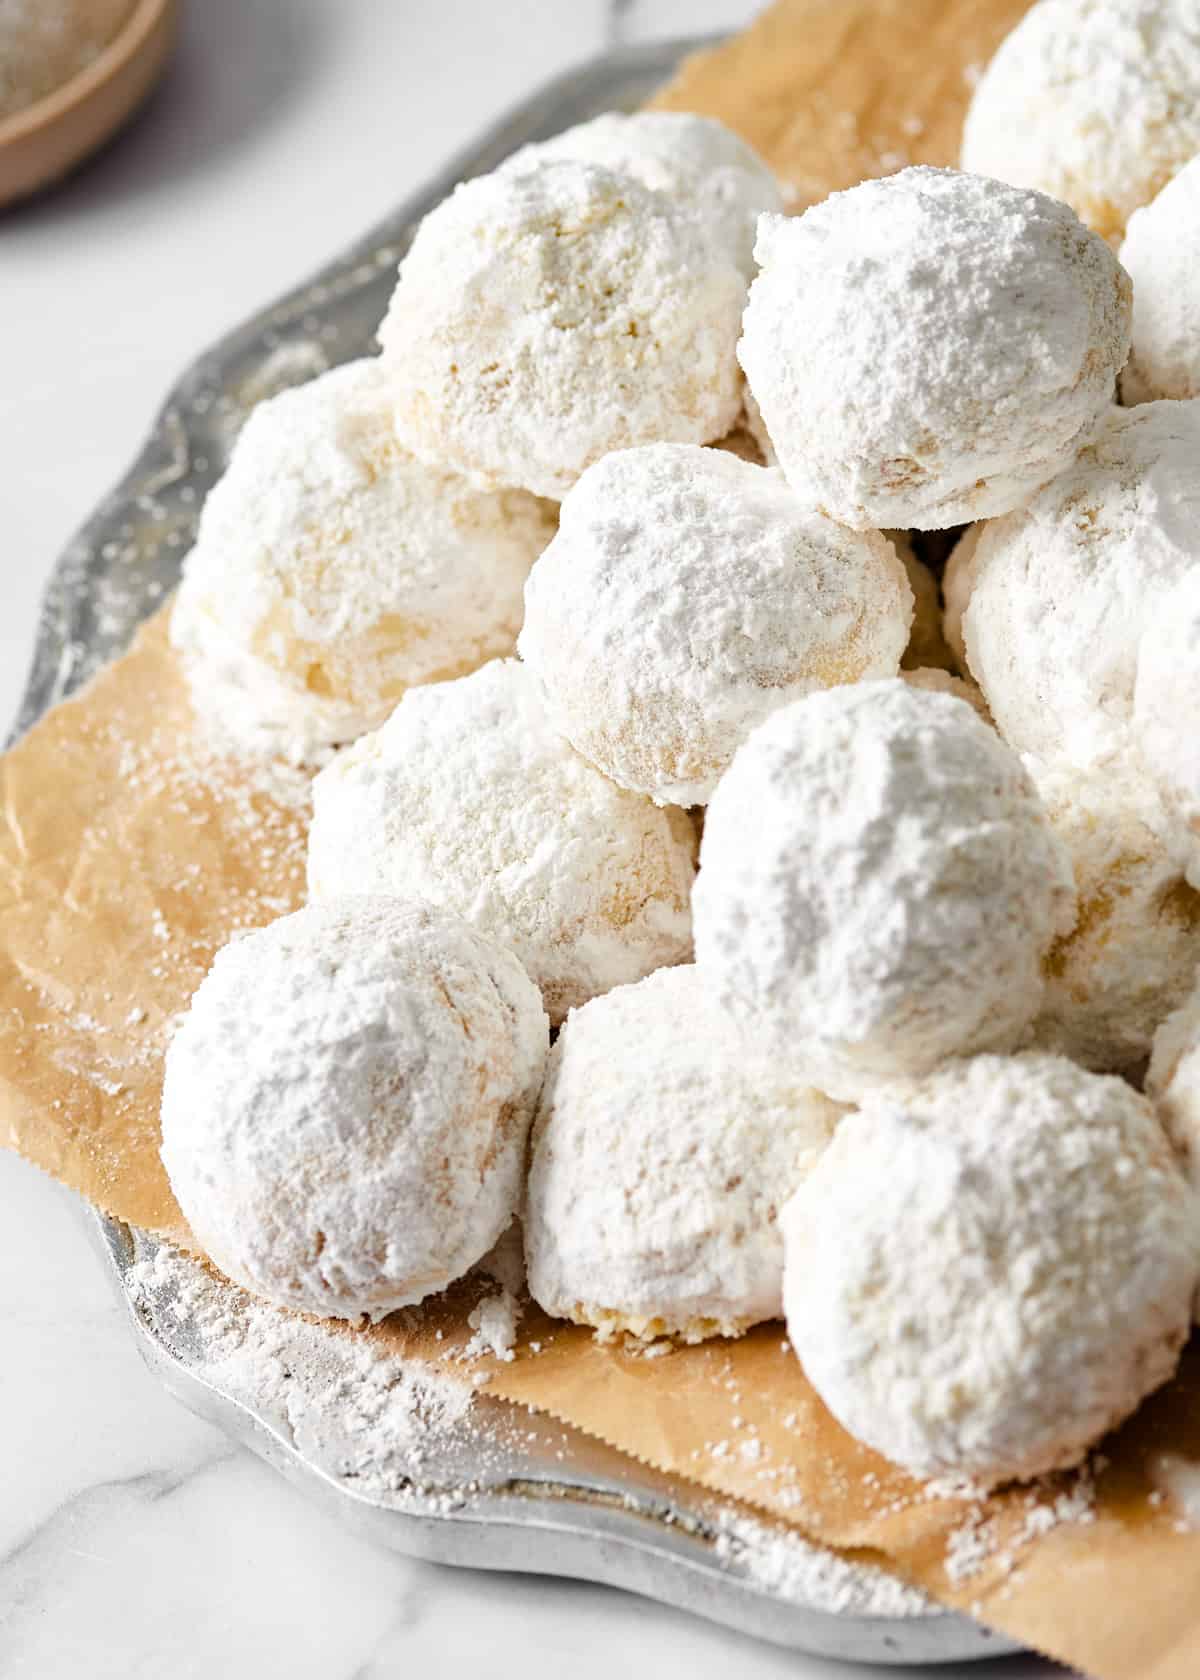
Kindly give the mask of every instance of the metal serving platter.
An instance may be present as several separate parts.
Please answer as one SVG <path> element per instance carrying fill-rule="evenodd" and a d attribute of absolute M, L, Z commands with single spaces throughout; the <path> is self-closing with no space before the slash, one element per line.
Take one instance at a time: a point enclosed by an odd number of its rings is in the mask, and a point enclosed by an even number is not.
<path fill-rule="evenodd" d="M 763 1586 L 750 1551 L 717 1547 L 723 1503 L 695 1487 L 651 1471 L 583 1434 L 539 1422 L 498 1401 L 476 1396 L 468 1444 L 422 1454 L 420 1477 L 404 1477 L 386 1498 L 363 1497 L 333 1454 L 327 1462 L 297 1448 L 285 1421 L 223 1390 L 206 1375 L 202 1346 L 173 1300 L 132 1288 L 129 1269 L 155 1252 L 153 1238 L 97 1216 L 97 1235 L 149 1366 L 182 1402 L 240 1440 L 357 1530 L 396 1551 L 448 1564 L 574 1577 L 626 1588 L 789 1648 L 895 1665 L 959 1661 L 1003 1654 L 1015 1647 L 964 1618 L 935 1611 L 907 1618 L 834 1614 L 790 1588 Z M 137 461 L 61 556 L 42 605 L 34 661 L 15 732 L 19 734 L 127 645 L 135 629 L 175 584 L 204 496 L 223 468 L 248 408 L 267 395 L 370 350 L 402 255 L 420 218 L 461 179 L 489 170 L 520 144 L 543 138 L 605 109 L 633 109 L 673 72 L 684 53 L 706 43 L 690 40 L 618 50 L 547 84 L 333 264 L 250 320 L 193 364 L 170 394 Z"/>

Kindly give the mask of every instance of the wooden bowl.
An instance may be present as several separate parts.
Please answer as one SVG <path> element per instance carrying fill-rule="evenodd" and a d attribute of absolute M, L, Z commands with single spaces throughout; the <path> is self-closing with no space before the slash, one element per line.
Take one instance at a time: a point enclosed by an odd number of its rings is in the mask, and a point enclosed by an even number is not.
<path fill-rule="evenodd" d="M 0 122 L 0 207 L 55 182 L 110 138 L 141 104 L 161 77 L 176 33 L 178 0 L 139 0 L 115 38 L 86 69 L 29 107 Z"/>

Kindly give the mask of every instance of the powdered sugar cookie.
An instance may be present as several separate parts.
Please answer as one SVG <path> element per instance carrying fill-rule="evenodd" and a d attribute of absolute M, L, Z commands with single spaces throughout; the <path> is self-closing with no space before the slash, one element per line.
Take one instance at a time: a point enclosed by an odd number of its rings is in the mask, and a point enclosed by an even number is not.
<path fill-rule="evenodd" d="M 757 217 L 762 211 L 783 211 L 783 200 L 777 180 L 758 154 L 741 138 L 717 119 L 683 112 L 643 111 L 632 114 L 607 112 L 543 142 L 522 146 L 502 167 L 507 172 L 522 172 L 548 161 L 571 159 L 598 165 L 618 175 L 630 175 L 647 189 L 659 192 L 698 215 L 718 251 L 730 257 L 749 280 L 754 271 L 753 250 Z"/>
<path fill-rule="evenodd" d="M 536 990 L 515 958 L 447 911 L 392 899 L 351 898 L 303 909 L 224 947 L 196 994 L 167 1053 L 162 1109 L 163 1159 L 177 1198 L 199 1243 L 228 1277 L 277 1304 L 327 1317 L 379 1317 L 440 1290 L 486 1253 L 512 1219 L 520 1199 L 526 1138 L 548 1048 L 548 1024 Z"/>
<path fill-rule="evenodd" d="M 738 353 L 784 471 L 799 493 L 811 494 L 827 514 L 852 527 L 942 528 L 1015 509 L 1069 463 L 1097 426 L 1129 347 L 1130 284 L 1113 255 L 1065 206 L 1045 196 L 956 172 L 920 167 L 834 194 L 798 218 L 761 217 L 755 253 L 762 268 L 751 288 Z"/>
<path fill-rule="evenodd" d="M 727 453 L 750 465 L 762 467 L 765 463 L 763 453 L 758 442 L 745 423 L 744 417 L 731 432 L 706 447 Z"/>
<path fill-rule="evenodd" d="M 965 677 L 971 676 L 963 633 L 962 621 L 974 582 L 979 541 L 985 528 L 984 522 L 969 527 L 956 542 L 947 560 L 942 579 L 943 613 L 943 632 L 946 643 L 953 655 L 958 672 Z"/>
<path fill-rule="evenodd" d="M 1154 197 L 1169 179 L 1200 150 L 1200 16 L 1192 5 L 1174 0 L 1039 0 L 1000 46 L 976 88 L 965 121 L 961 156 L 964 169 L 1049 193 L 1069 204 L 1088 225 L 1107 238 L 1117 240 L 1131 214 Z"/>
<path fill-rule="evenodd" d="M 818 688 L 896 673 L 909 633 L 913 598 L 895 553 L 878 533 L 851 533 L 796 499 L 780 475 L 717 450 L 660 444 L 608 455 L 584 474 L 562 504 L 559 533 L 529 577 L 519 652 L 538 679 L 550 719 L 583 755 L 620 785 L 667 805 L 705 803 L 747 733 L 773 709 Z"/>
<path fill-rule="evenodd" d="M 904 669 L 901 673 L 902 679 L 912 687 L 922 691 L 944 694 L 960 700 L 971 706 L 983 722 L 990 725 L 992 721 L 981 691 L 972 679 L 960 677 L 940 667 L 919 667 L 915 669 Z"/>
<path fill-rule="evenodd" d="M 563 159 L 520 172 L 506 170 L 464 183 L 426 218 L 401 266 L 399 283 L 379 335 L 394 394 L 397 433 L 420 458 L 460 471 L 489 486 L 513 485 L 560 499 L 583 470 L 610 450 L 661 440 L 701 443 L 726 435 L 739 415 L 742 398 L 735 349 L 746 282 L 733 260 L 716 252 L 697 217 L 631 178 L 585 163 Z"/>
<path fill-rule="evenodd" d="M 545 1311 L 595 1327 L 603 1338 L 622 1332 L 644 1340 L 671 1334 L 691 1343 L 715 1334 L 732 1335 L 781 1313 L 783 1245 L 776 1221 L 778 1209 L 827 1145 L 841 1110 L 767 1055 L 712 1002 L 694 966 L 659 971 L 636 985 L 621 987 L 571 1013 L 552 1054 L 535 1127 L 525 1218 L 526 1249 L 531 1292 Z"/>
<path fill-rule="evenodd" d="M 1041 961 L 1055 936 L 1071 925 L 1074 898 L 1067 855 L 1053 835 L 1030 778 L 1002 741 L 961 700 L 894 680 L 859 684 L 815 694 L 775 713 L 744 744 L 709 805 L 693 904 L 697 963 L 723 1006 L 797 1056 L 820 1088 L 845 1101 L 899 1074 L 928 1072 L 949 1056 L 1016 1045 L 1041 1003 Z"/>
<path fill-rule="evenodd" d="M 1193 885 L 1200 887 L 1200 731 L 1196 728 L 1200 712 L 1200 567 L 1198 563 L 1169 591 L 1148 618 L 1139 643 L 1133 712 L 1133 731 L 1139 759 L 1166 804 L 1174 832 L 1173 837 Z"/>
<path fill-rule="evenodd" d="M 1131 405 L 1160 398 L 1188 399 L 1200 396 L 1200 302 L 1197 298 L 1194 280 L 1200 256 L 1200 159 L 1195 159 L 1170 181 L 1148 206 L 1133 212 L 1119 256 L 1134 285 L 1131 355 L 1121 376 L 1122 400 Z"/>
<path fill-rule="evenodd" d="M 1163 838 L 1163 818 L 1151 791 L 1137 778 L 1110 772 L 1089 775 L 1066 768 L 1038 776 L 1038 787 L 1053 828 L 1071 856 L 1078 899 L 1078 916 L 1074 928 L 1051 947 L 1044 962 L 1045 995 L 1033 1033 L 1038 1046 L 1059 1052 L 1096 1071 L 1135 1073 L 1148 1058 L 1156 1028 L 1189 994 L 1200 966 L 1200 894 L 1188 885 L 1179 860 Z"/>
<path fill-rule="evenodd" d="M 1160 1027 L 1155 1037 L 1147 1081 L 1147 1091 L 1155 1102 L 1193 1186 L 1200 1192 L 1200 989 L 1199 985 Z"/>
<path fill-rule="evenodd" d="M 754 440 L 763 464 L 773 467 L 779 467 L 778 459 L 759 406 L 750 390 L 746 388 L 744 395 L 743 419 L 745 428 Z"/>
<path fill-rule="evenodd" d="M 316 779 L 308 858 L 309 891 L 317 899 L 348 892 L 394 892 L 448 906 L 517 954 L 542 993 L 553 1022 L 598 993 L 691 957 L 690 898 L 696 837 L 685 811 L 665 811 L 615 785 L 574 752 L 544 716 L 532 674 L 520 663 L 498 661 L 459 681 L 410 691 L 386 725 L 337 757 Z"/>
<path fill-rule="evenodd" d="M 185 661 L 197 709 L 237 746 L 302 758 L 379 725 L 408 686 L 457 676 L 514 647 L 526 573 L 555 530 L 555 509 L 522 492 L 480 493 L 461 478 L 418 462 L 399 448 L 392 428 L 390 399 L 377 361 L 361 359 L 271 399 L 255 408 L 236 442 L 229 468 L 207 498 L 172 617 L 171 634 Z"/>
<path fill-rule="evenodd" d="M 970 564 L 970 594 L 961 620 L 967 660 L 1000 730 L 1015 749 L 1051 763 L 1064 759 L 1082 770 L 1132 753 L 1134 694 L 1141 657 L 1158 659 L 1157 640 L 1143 644 L 1143 634 L 1176 584 L 1200 568 L 1200 538 L 1194 514 L 1196 462 L 1200 454 L 1200 402 L 1160 402 L 1129 410 L 1112 409 L 1101 433 L 1070 468 L 1042 490 L 1025 509 L 985 526 Z"/>
<path fill-rule="evenodd" d="M 814 1387 L 844 1428 L 916 1475 L 958 1474 L 989 1485 L 1070 1466 L 1173 1374 L 1189 1328 L 1191 1299 L 1200 1271 L 1200 1203 L 1187 1185 L 1151 1105 L 1122 1081 L 1086 1073 L 1058 1056 L 1026 1055 L 954 1062 L 920 1082 L 875 1093 L 840 1123 L 835 1139 L 784 1210 L 785 1301 L 790 1339 Z"/>

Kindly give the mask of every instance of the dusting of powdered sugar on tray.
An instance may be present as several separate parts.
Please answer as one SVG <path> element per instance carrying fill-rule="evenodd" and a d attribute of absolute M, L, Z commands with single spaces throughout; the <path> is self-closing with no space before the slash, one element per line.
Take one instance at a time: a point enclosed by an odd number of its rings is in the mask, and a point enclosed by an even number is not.
<path fill-rule="evenodd" d="M 375 1340 L 275 1309 L 225 1281 L 165 1242 L 143 1248 L 125 1274 L 126 1289 L 143 1322 L 204 1382 L 276 1427 L 302 1457 L 376 1503 L 447 1514 L 480 1487 L 467 1473 L 459 1486 L 444 1486 L 444 1465 L 459 1451 L 476 1476 L 485 1475 L 490 1444 L 474 1416 L 478 1380 L 470 1370 L 473 1354 L 507 1351 L 509 1325 L 498 1322 L 517 1316 L 516 1303 L 507 1288 L 484 1303 L 475 1339 L 445 1372 L 400 1356 Z M 822 1613 L 875 1617 L 916 1617 L 940 1613 L 929 1598 L 871 1565 L 854 1562 L 808 1541 L 794 1532 L 728 1505 L 708 1523 L 672 1513 L 672 1525 L 708 1540 L 722 1566 L 757 1589 Z M 513 1424 L 513 1442 L 520 1444 L 521 1427 Z"/>
<path fill-rule="evenodd" d="M 799 1534 L 764 1523 L 730 1509 L 718 1519 L 715 1549 L 718 1557 L 759 1588 L 779 1596 L 799 1600 L 816 1610 L 843 1615 L 908 1618 L 941 1613 L 927 1595 L 868 1564 L 858 1563 L 803 1539 Z"/>
<path fill-rule="evenodd" d="M 170 1246 L 162 1244 L 141 1256 L 125 1275 L 133 1304 L 170 1345 L 187 1349 L 186 1360 L 205 1381 L 233 1400 L 259 1413 L 281 1431 L 300 1454 L 332 1470 L 366 1496 L 387 1502 L 422 1485 L 422 1472 L 434 1453 L 463 1431 L 474 1396 L 470 1382 L 403 1359 L 372 1341 L 274 1308 L 222 1280 Z"/>

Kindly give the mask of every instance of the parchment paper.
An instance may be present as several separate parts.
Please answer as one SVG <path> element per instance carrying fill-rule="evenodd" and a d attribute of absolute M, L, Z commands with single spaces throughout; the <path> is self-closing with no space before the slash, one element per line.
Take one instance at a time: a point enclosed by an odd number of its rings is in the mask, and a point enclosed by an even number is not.
<path fill-rule="evenodd" d="M 0 762 L 0 1138 L 113 1215 L 191 1246 L 157 1158 L 157 1105 L 165 1033 L 226 937 L 292 909 L 302 899 L 303 809 L 268 795 L 202 744 L 159 617 L 143 629 L 130 653 L 44 720 Z M 512 1364 L 490 1364 L 492 1392 L 543 1409 L 655 1465 L 764 1510 L 826 1543 L 872 1555 L 943 1600 L 1106 1680 L 1194 1680 L 1200 1672 L 1200 1535 L 1188 1528 L 1187 1476 L 1200 1477 L 1200 1355 L 1193 1345 L 1176 1380 L 1108 1444 L 1091 1472 L 980 1500 L 922 1488 L 847 1437 L 822 1407 L 773 1324 L 742 1339 L 650 1356 L 598 1346 L 587 1333 L 530 1311 Z M 783 0 L 739 41 L 690 63 L 659 103 L 709 111 L 737 124 L 807 199 L 907 160 L 953 161 L 970 65 L 982 62 L 1023 5 L 1001 0 Z M 414 1356 L 439 1361 L 466 1341 L 468 1296 L 461 1292 L 367 1332 Z"/>
<path fill-rule="evenodd" d="M 219 947 L 237 930 L 268 922 L 303 902 L 305 819 L 252 789 L 240 767 L 213 757 L 193 729 L 186 689 L 167 644 L 165 610 L 141 629 L 131 650 L 77 696 L 57 707 L 0 761 L 0 1139 L 119 1218 L 182 1242 L 190 1239 L 156 1154 L 162 1052 L 170 1019 L 185 1006 Z"/>
<path fill-rule="evenodd" d="M 796 210 L 872 175 L 886 174 L 911 164 L 956 165 L 963 117 L 972 84 L 1006 34 L 1027 10 L 1031 0 L 779 0 L 746 32 L 718 48 L 688 59 L 675 79 L 651 102 L 660 107 L 715 115 L 744 135 L 794 189 Z"/>

